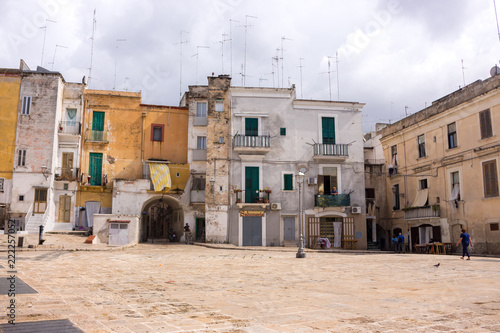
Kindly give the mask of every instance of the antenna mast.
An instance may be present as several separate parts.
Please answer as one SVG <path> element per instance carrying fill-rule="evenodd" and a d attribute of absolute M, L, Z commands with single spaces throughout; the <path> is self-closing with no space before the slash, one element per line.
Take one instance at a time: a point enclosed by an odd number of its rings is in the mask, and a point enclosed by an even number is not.
<path fill-rule="evenodd" d="M 282 88 L 284 88 L 284 82 L 283 84 L 284 78 L 284 44 L 283 46 L 284 40 L 291 40 L 293 39 L 289 39 L 284 36 L 282 36 L 281 39 L 281 58 L 282 76 Z"/>
<path fill-rule="evenodd" d="M 500 29 L 499 25 L 497 11 L 496 6 L 496 2 L 497 1 L 493 0 L 494 7 L 496 20 L 497 26 L 497 30 L 499 39 L 500 41 Z"/>
<path fill-rule="evenodd" d="M 233 74 L 233 66 L 232 57 L 233 59 L 232 52 L 232 22 L 238 22 L 240 21 L 230 19 L 230 32 L 229 36 L 230 46 L 230 60 L 231 64 L 230 65 L 231 71 L 230 73 L 232 78 Z"/>
<path fill-rule="evenodd" d="M 90 87 L 92 76 L 92 71 L 93 57 L 94 41 L 94 37 L 96 26 L 96 9 L 94 9 L 93 20 L 92 32 L 91 41 L 91 47 L 90 64 L 89 71 L 88 84 L 89 89 Z"/>
<path fill-rule="evenodd" d="M 56 23 L 58 22 L 53 20 L 47 19 L 46 18 L 46 22 L 45 26 L 41 27 L 40 28 L 40 29 L 44 29 L 44 35 L 42 47 L 41 58 L 41 62 L 40 66 L 43 67 L 43 63 L 44 51 L 46 37 L 47 25 L 48 22 Z"/>
<path fill-rule="evenodd" d="M 228 41 L 229 40 L 224 38 L 229 35 L 224 33 L 223 32 L 221 41 L 217 42 L 221 44 L 221 48 L 222 64 L 221 71 L 222 69 L 222 74 L 224 74 L 224 60 L 223 56 L 224 52 L 224 42 Z"/>
<path fill-rule="evenodd" d="M 124 42 L 127 40 L 125 39 L 116 39 L 115 54 L 115 66 L 114 81 L 113 90 L 116 90 L 116 86 L 117 68 L 117 62 L 118 46 L 118 42 Z"/>
<path fill-rule="evenodd" d="M 303 97 L 303 93 L 302 95 L 303 90 L 302 87 L 303 87 L 302 80 L 302 70 L 303 66 L 302 64 L 302 60 L 304 60 L 304 58 L 300 58 L 299 60 L 300 76 L 300 90 L 301 100 Z"/>
<path fill-rule="evenodd" d="M 55 62 L 56 52 L 58 47 L 64 48 L 68 49 L 68 47 L 60 45 L 56 45 L 55 48 L 53 58 L 51 70 L 53 70 Z"/>
<path fill-rule="evenodd" d="M 182 54 L 183 56 L 182 49 L 182 45 L 190 42 L 188 41 L 183 41 L 182 35 L 184 34 L 182 33 L 188 33 L 189 35 L 189 32 L 183 31 L 181 29 L 180 34 L 180 42 L 173 45 L 180 45 L 180 78 L 179 93 L 181 98 L 182 96 Z"/>
<path fill-rule="evenodd" d="M 191 57 L 197 56 L 196 57 L 196 84 L 198 84 L 198 65 L 199 49 L 202 48 L 210 48 L 207 46 L 197 46 L 197 53 Z"/>
<path fill-rule="evenodd" d="M 331 57 L 329 56 L 328 56 L 328 69 L 329 85 L 329 95 L 330 99 L 328 100 L 332 101 L 331 90 L 331 70 L 330 61 Z"/>
<path fill-rule="evenodd" d="M 338 50 L 336 53 L 336 66 L 337 84 L 337 100 L 340 101 L 340 93 L 339 76 L 339 67 Z"/>
<path fill-rule="evenodd" d="M 466 84 L 465 81 L 465 76 L 464 71 L 466 68 L 464 66 L 464 62 L 462 58 L 461 60 L 462 68 L 463 82 L 463 86 L 464 88 Z"/>
<path fill-rule="evenodd" d="M 247 15 L 246 14 L 245 21 L 245 25 L 243 26 L 245 29 L 245 36 L 244 53 L 244 57 L 243 74 L 242 72 L 243 78 L 243 85 L 245 88 L 246 84 L 246 63 L 247 39 L 247 35 L 248 27 L 249 27 L 253 26 L 250 24 L 249 26 L 248 22 L 248 18 L 256 18 L 258 17 Z"/>

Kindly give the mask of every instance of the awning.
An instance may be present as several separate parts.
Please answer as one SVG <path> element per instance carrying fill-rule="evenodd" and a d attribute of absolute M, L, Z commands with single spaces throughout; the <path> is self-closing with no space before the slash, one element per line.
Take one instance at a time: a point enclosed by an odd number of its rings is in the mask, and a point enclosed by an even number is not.
<path fill-rule="evenodd" d="M 459 196 L 460 192 L 460 188 L 458 183 L 454 184 L 452 192 L 450 199 L 451 200 L 457 200 Z"/>
<path fill-rule="evenodd" d="M 417 190 L 417 194 L 415 199 L 412 205 L 412 207 L 421 207 L 425 205 L 428 199 L 428 189 L 423 189 L 421 190 Z"/>
<path fill-rule="evenodd" d="M 154 189 L 156 192 L 161 191 L 165 188 L 170 190 L 171 186 L 171 181 L 170 172 L 167 164 L 159 163 L 149 163 L 150 174 L 151 180 L 154 186 Z"/>

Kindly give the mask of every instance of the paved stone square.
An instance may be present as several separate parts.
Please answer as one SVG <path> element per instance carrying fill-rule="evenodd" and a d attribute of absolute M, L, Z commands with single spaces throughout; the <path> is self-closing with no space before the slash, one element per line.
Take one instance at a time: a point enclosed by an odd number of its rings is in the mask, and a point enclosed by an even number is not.
<path fill-rule="evenodd" d="M 39 293 L 17 295 L 16 322 L 67 319 L 83 332 L 446 332 L 500 332 L 500 258 L 473 257 L 471 261 L 460 260 L 456 255 L 446 255 L 330 253 L 308 252 L 306 259 L 296 259 L 294 249 L 287 252 L 276 248 L 269 251 L 216 249 L 198 246 L 155 244 L 141 244 L 135 247 L 112 251 L 33 251 L 16 253 L 18 277 Z M 2 253 L 0 276 L 7 276 L 7 252 Z M 9 298 L 0 294 L 0 303 L 5 313 Z M 7 323 L 6 316 L 2 314 L 0 324 Z"/>

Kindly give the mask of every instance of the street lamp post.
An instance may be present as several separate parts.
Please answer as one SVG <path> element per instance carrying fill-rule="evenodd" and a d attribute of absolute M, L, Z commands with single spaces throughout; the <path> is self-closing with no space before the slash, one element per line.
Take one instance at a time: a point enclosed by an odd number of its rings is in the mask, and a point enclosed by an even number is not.
<path fill-rule="evenodd" d="M 302 214 L 302 187 L 304 179 L 304 173 L 300 170 L 297 176 L 297 180 L 299 188 L 299 232 L 300 236 L 299 241 L 299 247 L 298 251 L 296 255 L 296 258 L 305 258 L 306 256 L 305 251 L 304 253 L 303 238 L 303 229 L 302 231 L 303 226 L 302 219 L 303 219 Z"/>

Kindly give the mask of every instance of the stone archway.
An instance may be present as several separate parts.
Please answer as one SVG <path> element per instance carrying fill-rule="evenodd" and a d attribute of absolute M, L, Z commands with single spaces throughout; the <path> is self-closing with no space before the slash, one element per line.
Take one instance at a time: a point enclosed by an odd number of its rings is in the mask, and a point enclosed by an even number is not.
<path fill-rule="evenodd" d="M 141 242 L 170 241 L 178 242 L 183 232 L 183 211 L 178 201 L 172 197 L 166 196 L 153 198 L 144 203 L 141 216 L 140 240 Z"/>

